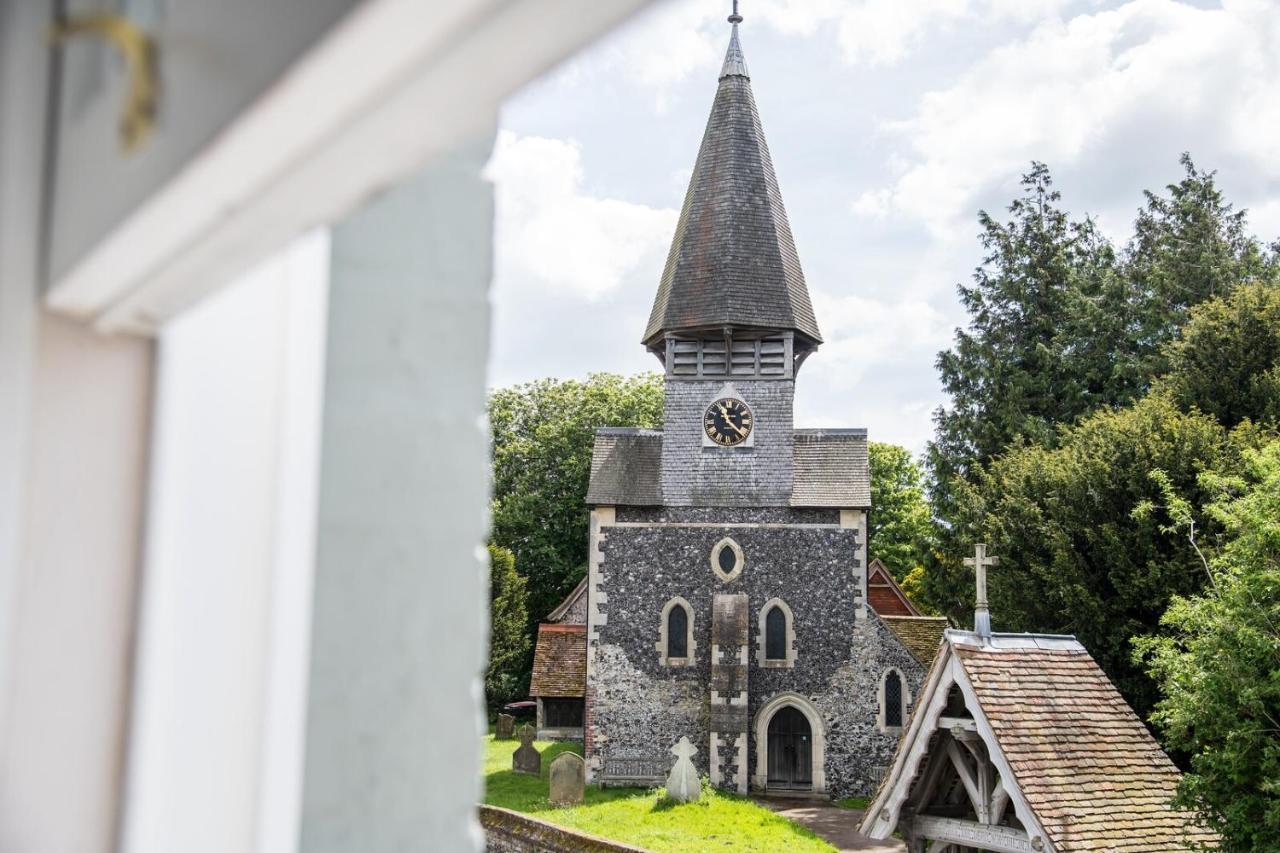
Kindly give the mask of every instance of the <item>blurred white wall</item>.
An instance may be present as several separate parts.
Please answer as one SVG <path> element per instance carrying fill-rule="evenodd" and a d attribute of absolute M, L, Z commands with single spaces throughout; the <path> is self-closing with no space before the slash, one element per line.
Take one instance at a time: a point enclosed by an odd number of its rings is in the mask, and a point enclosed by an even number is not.
<path fill-rule="evenodd" d="M 314 546 L 328 250 L 327 234 L 319 231 L 300 240 L 166 326 L 160 334 L 145 573 L 141 600 L 124 850 L 141 853 L 294 850 L 300 796 L 311 583 Z"/>

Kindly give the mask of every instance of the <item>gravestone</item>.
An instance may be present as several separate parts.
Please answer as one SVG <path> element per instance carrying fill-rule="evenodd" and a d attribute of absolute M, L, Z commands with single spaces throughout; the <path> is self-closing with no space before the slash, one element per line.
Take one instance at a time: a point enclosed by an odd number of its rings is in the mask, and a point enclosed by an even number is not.
<path fill-rule="evenodd" d="M 498 715 L 495 734 L 495 739 L 504 740 L 512 739 L 514 735 L 514 717 L 507 714 Z"/>
<path fill-rule="evenodd" d="M 584 798 L 585 778 L 585 762 L 578 754 L 570 752 L 563 752 L 553 760 L 550 767 L 550 784 L 549 799 L 552 806 L 569 806 L 581 804 Z"/>
<path fill-rule="evenodd" d="M 513 771 L 538 776 L 541 771 L 541 754 L 533 745 L 535 731 L 532 726 L 525 724 L 516 732 L 522 744 L 513 752 Z"/>
<path fill-rule="evenodd" d="M 690 742 L 687 737 L 683 736 L 671 750 L 677 759 L 667 779 L 666 786 L 668 797 L 676 802 L 685 803 L 697 801 L 701 796 L 701 786 L 697 771 L 691 760 L 698 750 Z"/>

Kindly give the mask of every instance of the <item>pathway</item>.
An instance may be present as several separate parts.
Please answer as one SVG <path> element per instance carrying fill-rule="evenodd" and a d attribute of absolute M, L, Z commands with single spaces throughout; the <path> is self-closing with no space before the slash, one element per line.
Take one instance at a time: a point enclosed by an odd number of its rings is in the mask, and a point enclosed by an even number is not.
<path fill-rule="evenodd" d="M 758 798 L 757 802 L 775 812 L 808 828 L 840 851 L 872 851 L 876 853 L 905 853 L 907 847 L 897 839 L 881 841 L 872 839 L 858 832 L 863 813 L 859 810 L 840 808 L 825 802 L 797 799 Z"/>

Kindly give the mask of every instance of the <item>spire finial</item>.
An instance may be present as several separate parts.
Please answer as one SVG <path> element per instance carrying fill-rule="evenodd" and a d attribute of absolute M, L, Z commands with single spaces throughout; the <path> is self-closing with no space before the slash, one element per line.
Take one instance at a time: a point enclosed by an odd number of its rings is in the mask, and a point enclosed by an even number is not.
<path fill-rule="evenodd" d="M 732 5 L 732 13 L 727 19 L 730 23 L 735 25 L 741 22 L 743 19 L 738 10 L 738 0 L 733 0 Z"/>

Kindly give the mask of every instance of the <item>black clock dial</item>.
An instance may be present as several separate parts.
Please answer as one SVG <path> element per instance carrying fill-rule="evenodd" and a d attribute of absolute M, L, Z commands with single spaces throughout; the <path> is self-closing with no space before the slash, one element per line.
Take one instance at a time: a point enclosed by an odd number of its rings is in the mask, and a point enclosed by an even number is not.
<path fill-rule="evenodd" d="M 704 431 L 711 441 L 721 446 L 730 447 L 740 444 L 747 439 L 753 427 L 753 415 L 745 403 L 740 400 L 732 398 L 718 399 L 708 407 L 704 415 Z"/>

